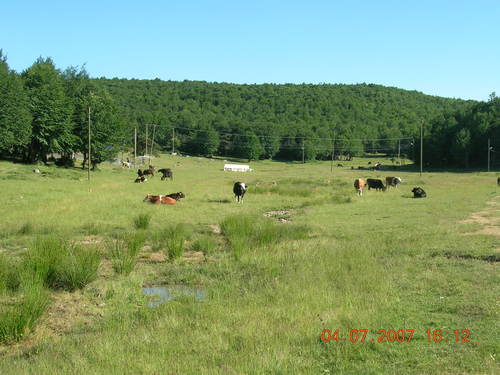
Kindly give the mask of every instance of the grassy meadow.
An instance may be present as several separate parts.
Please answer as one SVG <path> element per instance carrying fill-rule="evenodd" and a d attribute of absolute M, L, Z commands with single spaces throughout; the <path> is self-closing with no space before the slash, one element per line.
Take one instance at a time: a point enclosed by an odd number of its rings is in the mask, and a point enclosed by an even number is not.
<path fill-rule="evenodd" d="M 158 175 L 143 184 L 134 184 L 135 171 L 104 163 L 88 183 L 86 171 L 41 165 L 39 174 L 32 173 L 34 166 L 0 162 L 1 209 L 0 234 L 0 374 L 391 374 L 499 374 L 499 320 L 500 196 L 495 173 L 417 173 L 410 171 L 385 171 L 351 170 L 351 166 L 367 165 L 368 159 L 357 159 L 331 171 L 329 161 L 303 164 L 266 161 L 252 162 L 253 173 L 222 172 L 224 160 L 164 155 L 152 162 L 157 168 L 170 167 L 174 172 L 174 181 L 161 181 Z M 206 299 L 202 301 L 183 294 L 153 309 L 147 305 L 151 297 L 141 293 L 144 286 L 182 286 L 206 290 Z M 385 192 L 367 191 L 358 198 L 352 185 L 355 178 L 401 176 L 403 185 Z M 181 191 L 187 196 L 174 206 L 152 205 L 142 201 L 146 194 L 168 194 Z M 410 342 L 378 342 L 380 330 L 415 330 Z M 250 185 L 242 205 L 233 201 L 232 184 L 240 180 Z M 337 330 L 345 340 L 322 342 L 322 330 Z M 349 331 L 369 329 L 365 342 L 350 342 Z M 455 342 L 453 330 L 470 330 L 469 342 Z M 442 329 L 442 342 L 428 341 L 426 330 Z M 429 196 L 424 199 L 412 199 L 411 188 L 421 186 Z"/>

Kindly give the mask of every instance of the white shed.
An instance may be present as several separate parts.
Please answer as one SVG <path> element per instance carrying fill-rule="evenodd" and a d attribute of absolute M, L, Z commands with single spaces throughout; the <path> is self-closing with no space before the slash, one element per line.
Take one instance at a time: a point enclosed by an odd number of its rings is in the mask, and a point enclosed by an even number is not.
<path fill-rule="evenodd" d="M 249 165 L 228 164 L 225 164 L 224 167 L 224 171 L 246 172 L 251 171 L 253 170 L 251 169 L 250 169 Z"/>

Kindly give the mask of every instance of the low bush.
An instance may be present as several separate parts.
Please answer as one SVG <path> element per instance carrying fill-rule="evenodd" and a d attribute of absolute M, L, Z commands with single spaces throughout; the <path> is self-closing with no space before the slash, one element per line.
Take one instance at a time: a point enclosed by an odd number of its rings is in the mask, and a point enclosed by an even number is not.
<path fill-rule="evenodd" d="M 113 269 L 116 273 L 128 275 L 132 272 L 137 262 L 137 256 L 143 245 L 146 238 L 145 233 L 141 232 L 137 232 L 131 235 L 125 235 L 117 238 L 110 243 L 111 251 L 111 260 Z"/>
<path fill-rule="evenodd" d="M 180 224 L 170 226 L 166 228 L 166 247 L 168 251 L 167 256 L 172 260 L 180 257 L 184 253 L 185 247 L 185 241 L 189 239 L 191 234 L 190 228 L 186 224 L 178 223 Z"/>
<path fill-rule="evenodd" d="M 43 282 L 31 274 L 30 277 L 26 277 L 22 285 L 22 296 L 21 300 L 16 302 L 12 305 L 4 308 L 0 313 L 0 342 L 18 341 L 31 331 L 32 331 L 41 315 L 44 313 L 49 303 L 49 296 L 47 291 L 43 286 Z"/>
<path fill-rule="evenodd" d="M 149 214 L 140 214 L 133 219 L 134 227 L 138 230 L 146 230 L 149 226 L 151 218 L 151 215 Z"/>
<path fill-rule="evenodd" d="M 32 246 L 29 250 L 24 259 L 22 266 L 23 270 L 30 273 L 36 278 L 40 280 L 47 286 L 53 288 L 62 288 L 71 291 L 83 287 L 92 281 L 97 277 L 97 270 L 99 266 L 101 258 L 99 253 L 94 249 L 88 249 L 81 246 L 78 246 L 58 237 L 49 236 L 36 238 Z"/>

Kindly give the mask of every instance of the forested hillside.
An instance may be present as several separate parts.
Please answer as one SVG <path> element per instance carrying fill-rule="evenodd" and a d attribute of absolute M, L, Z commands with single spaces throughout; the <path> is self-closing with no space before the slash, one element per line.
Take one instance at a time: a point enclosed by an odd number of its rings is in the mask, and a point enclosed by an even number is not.
<path fill-rule="evenodd" d="M 71 165 L 73 152 L 81 152 L 86 162 L 88 151 L 88 126 L 90 120 L 92 161 L 94 166 L 122 151 L 130 151 L 134 144 L 134 130 L 138 136 L 138 153 L 167 150 L 206 156 L 219 155 L 251 159 L 272 158 L 292 160 L 330 159 L 334 147 L 336 155 L 359 155 L 378 152 L 394 154 L 400 149 L 402 156 L 418 159 L 420 126 L 424 127 L 425 165 L 466 167 L 484 164 L 488 138 L 494 148 L 500 147 L 500 102 L 493 92 L 488 103 L 430 96 L 417 92 L 370 84 L 347 85 L 277 84 L 250 85 L 188 81 L 178 82 L 156 80 L 92 79 L 84 68 L 69 67 L 61 72 L 50 58 L 39 58 L 25 71 L 18 73 L 9 69 L 6 58 L 0 49 L 0 157 L 22 160 L 27 162 L 46 161 L 49 154 L 58 153 L 61 164 Z"/>
<path fill-rule="evenodd" d="M 186 81 L 182 82 L 167 82 L 159 80 L 133 80 L 100 78 L 95 82 L 110 93 L 124 110 L 130 127 L 137 127 L 142 138 L 145 134 L 145 124 L 157 124 L 155 139 L 161 148 L 171 149 L 172 127 L 175 127 L 175 148 L 187 152 L 207 155 L 216 154 L 245 157 L 252 159 L 274 157 L 301 160 L 303 146 L 306 159 L 327 158 L 331 156 L 332 138 L 337 138 L 336 149 L 339 153 L 359 154 L 376 151 L 394 152 L 397 148 L 397 139 L 418 136 L 421 122 L 429 127 L 432 119 L 443 114 L 467 108 L 473 102 L 430 96 L 417 92 L 369 84 L 351 85 L 307 85 L 277 84 L 245 85 Z M 413 152 L 408 141 L 403 143 L 403 152 Z M 375 139 L 392 139 L 392 141 L 383 141 Z"/>

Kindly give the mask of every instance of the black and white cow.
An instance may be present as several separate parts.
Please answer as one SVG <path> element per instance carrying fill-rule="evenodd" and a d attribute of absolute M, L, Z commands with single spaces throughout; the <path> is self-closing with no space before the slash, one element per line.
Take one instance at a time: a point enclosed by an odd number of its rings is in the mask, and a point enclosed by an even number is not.
<path fill-rule="evenodd" d="M 386 189 L 386 185 L 385 187 L 381 179 L 367 179 L 368 190 L 371 190 L 372 187 L 378 191 L 379 190 L 385 191 Z"/>
<path fill-rule="evenodd" d="M 241 182 L 236 182 L 233 187 L 233 193 L 234 193 L 238 203 L 243 202 L 243 198 L 247 189 L 247 187 L 245 183 Z"/>
<path fill-rule="evenodd" d="M 414 198 L 422 198 L 426 197 L 426 193 L 422 188 L 418 187 L 414 187 L 412 190 L 413 194 L 414 194 Z"/>
<path fill-rule="evenodd" d="M 403 180 L 399 177 L 386 177 L 386 184 L 387 188 L 393 187 L 397 187 L 402 181 Z"/>

